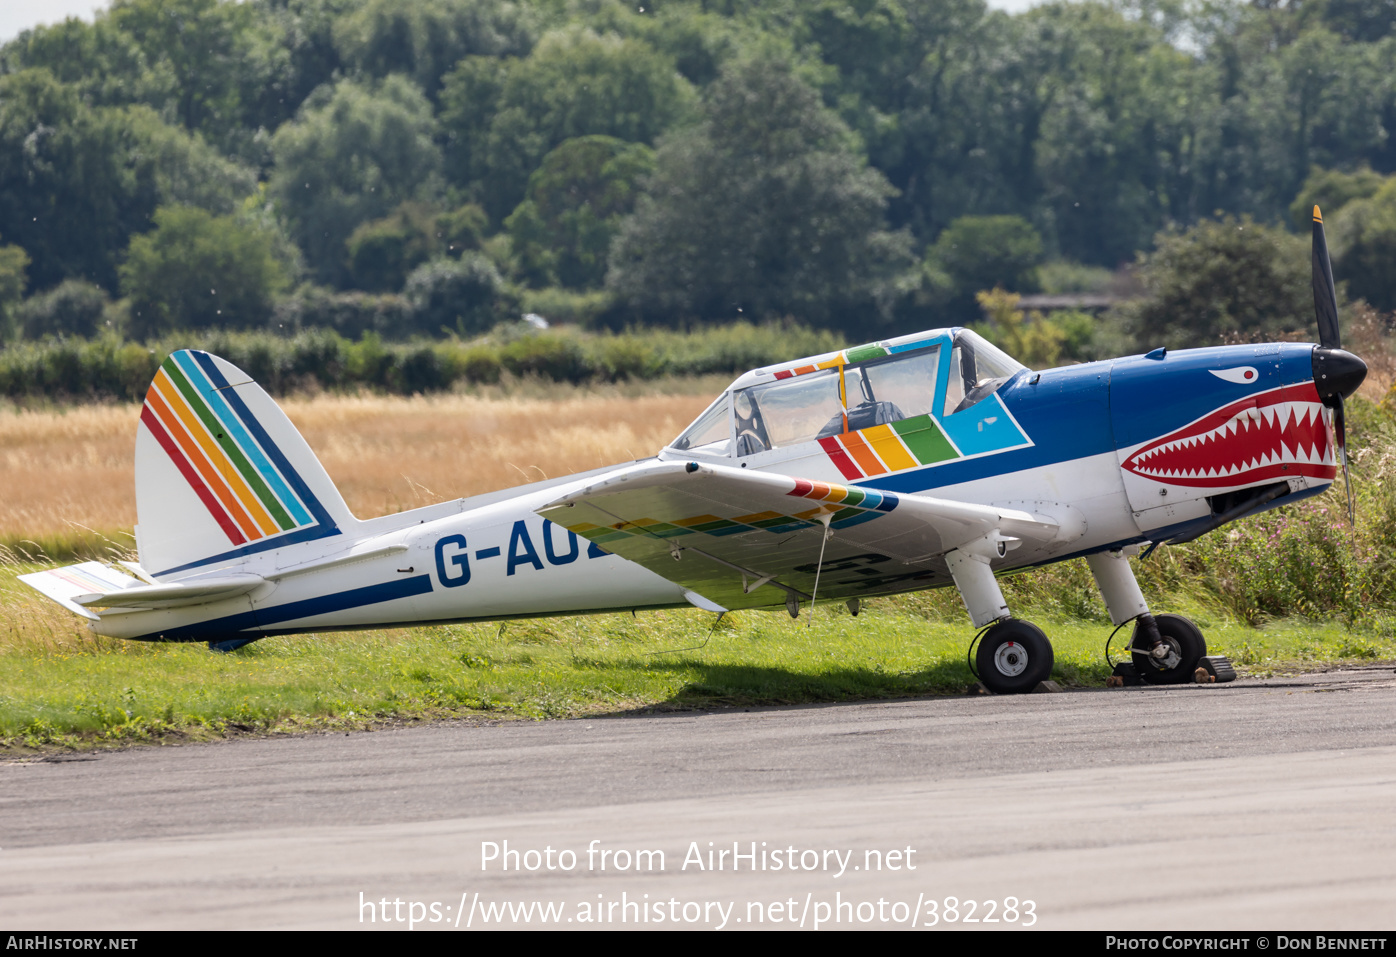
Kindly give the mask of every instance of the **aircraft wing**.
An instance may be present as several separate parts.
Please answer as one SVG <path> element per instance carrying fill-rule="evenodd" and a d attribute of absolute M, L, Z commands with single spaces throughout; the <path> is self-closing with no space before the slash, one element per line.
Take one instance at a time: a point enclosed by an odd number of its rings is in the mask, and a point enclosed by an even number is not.
<path fill-rule="evenodd" d="M 943 554 L 987 536 L 1050 542 L 1080 534 L 1053 518 L 1016 509 L 981 505 L 691 462 L 651 462 L 615 472 L 538 508 L 539 514 L 610 551 L 642 566 L 727 609 L 767 606 L 811 598 L 819 572 L 818 596 L 841 599 L 900 590 L 913 578 L 929 584 L 948 579 Z"/>

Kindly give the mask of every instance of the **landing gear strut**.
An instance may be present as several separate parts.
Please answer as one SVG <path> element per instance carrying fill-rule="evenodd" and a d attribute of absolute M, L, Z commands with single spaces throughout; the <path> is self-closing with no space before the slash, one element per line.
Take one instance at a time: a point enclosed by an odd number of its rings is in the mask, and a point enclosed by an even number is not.
<path fill-rule="evenodd" d="M 1006 542 L 987 535 L 984 539 L 947 553 L 947 563 L 956 586 L 976 627 L 989 626 L 979 639 L 974 668 L 985 688 L 996 694 L 1029 693 L 1050 676 L 1054 659 L 1051 644 L 1041 629 L 1027 621 L 1012 618 L 991 567 L 994 558 L 1004 556 Z"/>
<path fill-rule="evenodd" d="M 1155 684 L 1179 683 L 1191 680 L 1200 661 L 1206 654 L 1206 643 L 1200 630 L 1185 617 L 1170 614 L 1152 615 L 1137 584 L 1125 552 L 1121 550 L 1090 555 L 1087 560 L 1114 624 L 1119 627 L 1133 618 L 1136 622 L 1131 648 L 1133 669 L 1142 680 Z"/>

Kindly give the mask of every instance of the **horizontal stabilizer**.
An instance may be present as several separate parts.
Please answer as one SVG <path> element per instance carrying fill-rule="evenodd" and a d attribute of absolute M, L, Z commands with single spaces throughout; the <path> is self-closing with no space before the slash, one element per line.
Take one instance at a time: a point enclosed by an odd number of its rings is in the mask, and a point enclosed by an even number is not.
<path fill-rule="evenodd" d="M 103 608 L 109 611 L 163 609 L 205 604 L 245 595 L 266 582 L 261 576 L 244 574 L 205 579 L 183 584 L 155 585 L 140 585 L 111 592 L 76 595 L 72 601 L 87 608 Z"/>
<path fill-rule="evenodd" d="M 18 576 L 20 580 L 77 614 L 94 621 L 100 617 L 94 610 L 107 614 L 171 608 L 210 603 L 247 594 L 266 581 L 257 575 L 231 575 L 200 580 L 186 584 L 151 585 L 98 562 L 87 563 Z"/>
<path fill-rule="evenodd" d="M 95 593 L 110 594 L 141 586 L 143 582 L 98 562 L 93 561 L 79 564 L 22 575 L 18 579 L 73 612 L 91 620 L 97 620 L 98 616 L 78 603 L 77 598 L 90 596 Z"/>

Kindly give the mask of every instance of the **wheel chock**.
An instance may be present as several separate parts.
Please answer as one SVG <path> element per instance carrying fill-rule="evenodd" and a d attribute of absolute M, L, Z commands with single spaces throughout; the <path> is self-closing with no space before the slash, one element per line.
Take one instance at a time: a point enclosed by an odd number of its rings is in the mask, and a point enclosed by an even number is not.
<path fill-rule="evenodd" d="M 1199 671 L 1205 670 L 1211 679 L 1217 683 L 1225 683 L 1233 681 L 1238 677 L 1231 662 L 1224 656 L 1205 656 L 1199 660 Z"/>
<path fill-rule="evenodd" d="M 1063 689 L 1054 681 L 1049 679 L 1041 681 L 1036 685 L 1031 693 L 1037 694 L 1044 693 L 1060 693 Z"/>
<path fill-rule="evenodd" d="M 1107 687 L 1130 687 L 1142 685 L 1142 681 L 1132 663 L 1128 661 L 1122 661 L 1115 665 L 1112 675 L 1107 678 Z"/>

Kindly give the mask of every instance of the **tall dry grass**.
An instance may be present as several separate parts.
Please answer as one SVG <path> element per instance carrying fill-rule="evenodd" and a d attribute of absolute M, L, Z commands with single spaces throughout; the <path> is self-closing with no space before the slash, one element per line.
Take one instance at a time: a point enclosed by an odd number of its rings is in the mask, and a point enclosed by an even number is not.
<path fill-rule="evenodd" d="M 370 517 L 651 455 L 700 413 L 712 396 L 673 394 L 633 397 L 617 391 L 555 390 L 552 395 L 501 397 L 461 395 L 404 398 L 385 396 L 322 396 L 287 400 L 281 405 L 315 451 L 356 515 Z M 0 543 L 67 535 L 84 528 L 113 534 L 136 524 L 133 453 L 139 406 L 84 406 L 58 411 L 0 411 Z"/>

